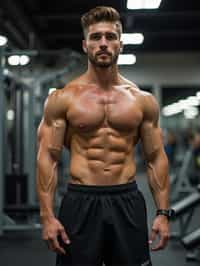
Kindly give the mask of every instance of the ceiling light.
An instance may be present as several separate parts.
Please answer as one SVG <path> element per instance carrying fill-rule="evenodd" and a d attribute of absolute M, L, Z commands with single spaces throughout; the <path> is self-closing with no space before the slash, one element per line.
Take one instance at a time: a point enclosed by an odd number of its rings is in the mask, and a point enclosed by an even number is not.
<path fill-rule="evenodd" d="M 17 55 L 11 55 L 13 56 L 9 56 L 8 59 L 8 63 L 11 65 L 15 66 L 19 65 L 20 61 L 20 57 Z"/>
<path fill-rule="evenodd" d="M 200 92 L 199 90 L 196 94 L 196 96 L 200 101 Z"/>
<path fill-rule="evenodd" d="M 144 40 L 144 37 L 142 33 L 124 33 L 126 34 L 122 34 L 122 40 L 123 44 L 142 44 Z"/>
<path fill-rule="evenodd" d="M 14 110 L 11 109 L 7 111 L 7 120 L 12 121 L 14 120 L 15 114 Z"/>
<path fill-rule="evenodd" d="M 136 56 L 132 54 L 120 54 L 118 58 L 118 65 L 128 65 L 135 64 L 136 62 Z"/>
<path fill-rule="evenodd" d="M 26 55 L 22 55 L 21 57 L 20 55 L 20 65 L 27 65 L 30 61 L 30 57 Z"/>
<path fill-rule="evenodd" d="M 185 110 L 184 111 L 184 115 L 186 119 L 194 119 L 199 113 L 198 108 L 196 107 L 191 107 Z"/>
<path fill-rule="evenodd" d="M 162 0 L 128 0 L 127 3 L 127 8 L 130 9 L 155 9 L 159 8 L 161 1 Z"/>
<path fill-rule="evenodd" d="M 166 116 L 171 116 L 182 112 L 182 107 L 180 103 L 174 103 L 172 104 L 171 104 L 167 106 L 163 107 L 162 112 L 163 115 Z"/>
<path fill-rule="evenodd" d="M 198 106 L 200 102 L 198 98 L 195 96 L 189 96 L 187 99 L 190 105 L 193 106 Z"/>
<path fill-rule="evenodd" d="M 26 55 L 20 55 L 22 56 L 16 55 L 11 55 L 13 56 L 9 56 L 8 59 L 8 63 L 13 66 L 21 65 L 25 65 L 29 63 L 30 61 L 30 57 Z"/>
<path fill-rule="evenodd" d="M 178 103 L 180 103 L 183 109 L 186 109 L 191 106 L 196 106 L 200 105 L 200 100 L 195 96 L 189 96 L 188 98 L 184 99 L 178 101 Z"/>
<path fill-rule="evenodd" d="M 5 46 L 8 40 L 7 39 L 5 36 L 0 35 L 0 46 Z"/>

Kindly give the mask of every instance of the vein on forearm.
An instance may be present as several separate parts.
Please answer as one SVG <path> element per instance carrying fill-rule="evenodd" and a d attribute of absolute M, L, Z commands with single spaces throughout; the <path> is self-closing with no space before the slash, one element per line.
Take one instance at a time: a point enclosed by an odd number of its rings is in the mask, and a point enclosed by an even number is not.
<path fill-rule="evenodd" d="M 57 162 L 52 162 L 51 165 L 44 164 L 45 161 L 41 162 L 43 163 L 38 163 L 39 172 L 38 174 L 38 178 L 39 192 L 52 193 L 53 193 L 54 190 L 56 185 L 57 179 Z"/>
<path fill-rule="evenodd" d="M 150 188 L 153 194 L 157 207 L 162 208 L 167 208 L 168 204 L 169 183 L 168 170 L 168 161 L 165 153 L 164 150 L 162 142 L 161 132 L 159 128 L 153 128 L 149 127 L 148 129 L 149 130 L 145 132 L 145 135 L 143 139 L 143 143 L 145 158 L 147 166 L 147 173 L 149 178 L 149 182 Z"/>
<path fill-rule="evenodd" d="M 148 162 L 147 165 L 147 169 L 149 176 L 151 185 L 153 186 L 155 190 L 160 191 L 164 190 L 166 188 L 166 184 L 167 178 L 165 169 L 161 169 L 165 171 L 160 171 L 159 175 L 157 170 L 155 166 L 152 163 Z"/>

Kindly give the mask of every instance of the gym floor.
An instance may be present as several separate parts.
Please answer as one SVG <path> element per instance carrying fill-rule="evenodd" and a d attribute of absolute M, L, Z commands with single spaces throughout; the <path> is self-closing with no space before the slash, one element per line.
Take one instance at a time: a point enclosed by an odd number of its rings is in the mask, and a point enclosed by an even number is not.
<path fill-rule="evenodd" d="M 0 237 L 0 264 L 3 266 L 45 266 L 51 266 L 55 265 L 55 254 L 49 251 L 48 250 L 45 244 L 41 239 L 41 232 L 9 232 Z M 199 265 L 199 262 L 189 262 L 185 260 L 186 255 L 186 251 L 178 241 L 174 240 L 170 240 L 166 250 L 152 253 L 151 254 L 153 266 L 195 266 Z M 151 224 L 155 211 L 153 200 L 147 184 L 144 175 L 139 175 L 137 181 L 138 179 L 138 184 L 144 195 L 146 200 L 148 213 L 149 229 Z M 195 213 L 190 225 L 189 230 L 193 230 L 199 225 L 197 224 L 198 218 L 199 208 Z M 177 223 L 171 225 L 172 231 L 178 230 Z"/>

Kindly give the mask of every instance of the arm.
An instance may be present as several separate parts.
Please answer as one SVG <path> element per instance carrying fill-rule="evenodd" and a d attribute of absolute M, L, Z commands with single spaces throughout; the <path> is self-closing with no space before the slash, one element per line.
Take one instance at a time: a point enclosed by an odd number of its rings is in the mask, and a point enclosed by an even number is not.
<path fill-rule="evenodd" d="M 66 242 L 67 237 L 65 234 L 63 226 L 59 222 L 55 217 L 53 210 L 53 205 L 54 195 L 57 183 L 57 166 L 63 146 L 66 129 L 66 124 L 65 111 L 61 102 L 60 101 L 59 91 L 55 91 L 49 95 L 45 103 L 43 117 L 37 131 L 38 144 L 37 165 L 37 177 L 36 175 L 37 193 L 39 198 L 40 206 L 40 211 L 41 221 L 43 225 L 43 239 L 48 242 L 50 249 L 60 252 L 64 251 L 59 245 L 57 241 L 57 235 L 61 234 Z"/>
<path fill-rule="evenodd" d="M 143 150 L 147 166 L 148 181 L 157 209 L 169 209 L 169 183 L 168 162 L 167 157 L 165 153 L 162 138 L 162 133 L 161 129 L 158 124 L 159 116 L 159 109 L 158 105 L 153 96 L 145 96 L 146 98 L 144 103 L 145 105 L 144 118 L 141 127 L 141 131 L 140 133 Z M 159 233 L 161 238 L 160 241 L 155 248 L 151 250 L 157 250 L 163 248 L 166 244 L 169 237 L 169 226 L 167 218 L 164 216 L 157 216 L 154 221 L 152 228 L 151 241 L 155 239 L 157 233 Z"/>

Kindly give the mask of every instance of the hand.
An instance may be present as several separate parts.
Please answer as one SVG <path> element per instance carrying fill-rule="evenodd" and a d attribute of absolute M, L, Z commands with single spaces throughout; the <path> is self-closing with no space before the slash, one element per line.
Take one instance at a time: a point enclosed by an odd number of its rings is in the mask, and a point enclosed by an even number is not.
<path fill-rule="evenodd" d="M 60 254 L 66 254 L 65 250 L 60 245 L 57 237 L 60 235 L 64 243 L 69 244 L 70 244 L 70 241 L 68 235 L 67 235 L 63 226 L 55 217 L 51 217 L 53 218 L 47 219 L 43 222 L 43 229 L 42 236 L 43 240 L 47 243 L 49 249 Z"/>
<path fill-rule="evenodd" d="M 163 215 L 157 215 L 155 219 L 152 226 L 152 229 L 149 241 L 149 244 L 151 244 L 155 241 L 158 236 L 159 238 L 159 240 L 157 244 L 153 247 L 151 247 L 151 251 L 155 251 L 160 250 L 166 247 L 169 237 L 169 222 L 167 218 Z"/>

